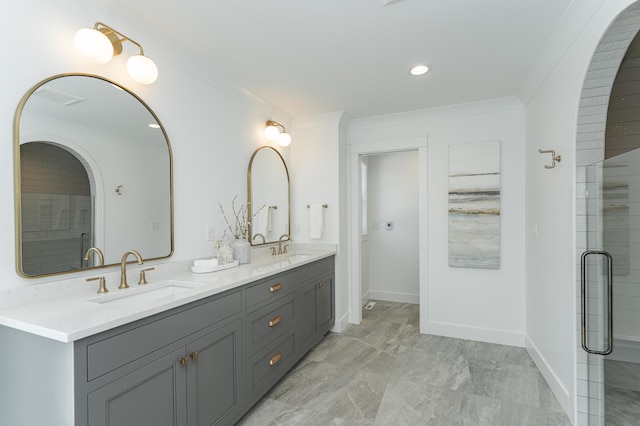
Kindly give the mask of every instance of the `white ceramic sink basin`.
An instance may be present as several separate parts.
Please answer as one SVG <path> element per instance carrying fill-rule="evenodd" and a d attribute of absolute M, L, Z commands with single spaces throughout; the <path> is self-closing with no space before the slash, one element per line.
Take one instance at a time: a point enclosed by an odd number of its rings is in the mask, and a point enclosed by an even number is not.
<path fill-rule="evenodd" d="M 298 261 L 307 259 L 311 257 L 311 255 L 310 254 L 298 253 L 293 253 L 285 256 L 285 259 L 289 259 L 293 261 Z"/>
<path fill-rule="evenodd" d="M 144 286 L 132 286 L 127 289 L 117 290 L 112 290 L 108 293 L 88 299 L 89 302 L 105 305 L 114 306 L 134 306 L 142 303 L 155 302 L 168 302 L 175 299 L 200 286 L 201 284 L 188 282 L 172 281 L 159 282 L 161 283 L 148 284 Z"/>

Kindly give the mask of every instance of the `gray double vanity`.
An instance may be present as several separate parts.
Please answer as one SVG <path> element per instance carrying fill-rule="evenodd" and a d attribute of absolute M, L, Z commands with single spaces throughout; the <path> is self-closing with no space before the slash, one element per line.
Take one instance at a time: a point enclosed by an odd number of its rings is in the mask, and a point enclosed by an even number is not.
<path fill-rule="evenodd" d="M 0 296 L 0 424 L 148 426 L 177 425 L 224 425 L 236 423 L 254 405 L 333 327 L 335 321 L 334 246 L 289 244 L 289 250 L 269 250 L 289 228 L 289 181 L 285 163 L 275 149 L 259 149 L 250 161 L 248 207 L 263 205 L 273 208 L 249 229 L 248 239 L 253 244 L 252 262 L 210 273 L 191 273 L 191 261 L 162 261 L 173 254 L 172 158 L 170 145 L 160 121 L 144 102 L 132 93 L 101 77 L 81 75 L 56 76 L 33 87 L 20 104 L 16 118 L 16 257 L 18 274 L 39 280 L 33 285 L 5 290 Z M 154 165 L 140 173 L 133 168 L 127 173 L 115 173 L 108 158 L 118 158 L 118 143 L 110 146 L 111 153 L 104 152 L 105 139 L 126 143 L 126 137 L 134 137 L 139 145 L 126 155 L 135 163 L 139 158 Z M 145 130 L 128 130 L 121 135 L 109 134 L 116 126 L 94 119 L 109 110 L 121 111 L 127 122 L 145 123 Z M 128 266 L 130 288 L 120 290 L 113 284 L 126 266 L 126 253 L 137 248 L 146 264 Z M 66 181 L 54 182 L 55 169 L 74 169 Z M 79 117 L 68 116 L 69 110 L 55 105 L 78 104 Z M 39 167 L 49 174 L 39 180 L 32 178 Z M 95 293 L 106 282 L 109 292 Z"/>

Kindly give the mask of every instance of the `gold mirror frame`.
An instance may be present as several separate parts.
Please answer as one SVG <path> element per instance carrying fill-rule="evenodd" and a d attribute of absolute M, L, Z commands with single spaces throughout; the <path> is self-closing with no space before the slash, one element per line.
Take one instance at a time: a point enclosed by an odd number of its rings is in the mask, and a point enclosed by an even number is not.
<path fill-rule="evenodd" d="M 169 197 L 169 254 L 161 256 L 148 258 L 142 257 L 146 261 L 170 258 L 174 253 L 174 205 L 173 182 L 173 159 L 171 146 L 168 135 L 162 123 L 149 105 L 136 94 L 123 86 L 102 76 L 82 73 L 64 73 L 49 77 L 39 82 L 27 91 L 19 103 L 15 114 L 13 130 L 14 134 L 14 196 L 15 214 L 16 270 L 19 275 L 26 278 L 36 278 L 54 276 L 97 269 L 120 264 L 119 254 L 116 262 L 107 264 L 103 266 L 89 266 L 81 268 L 34 275 L 25 274 L 23 267 L 22 214 L 22 181 L 20 147 L 20 123 L 25 106 L 32 95 L 44 85 L 54 80 L 65 77 L 88 77 L 103 81 L 129 94 L 145 108 L 159 126 L 167 146 L 169 171 L 168 175 Z"/>
<path fill-rule="evenodd" d="M 278 150 L 270 146 L 262 146 L 254 152 L 249 163 L 247 178 L 248 186 L 248 193 L 247 212 L 249 220 L 248 225 L 248 233 L 247 238 L 250 244 L 253 246 L 268 244 L 278 242 L 278 239 L 282 233 L 290 233 L 290 178 L 286 162 Z M 256 156 L 263 150 L 272 150 L 277 156 L 282 163 L 284 173 L 286 177 L 286 201 L 287 205 L 286 209 L 287 213 L 286 222 L 286 227 L 287 231 L 274 235 L 274 239 L 269 239 L 262 234 L 264 238 L 263 242 L 256 241 L 256 235 L 254 235 L 254 227 L 253 225 L 255 213 L 253 208 L 254 202 L 254 196 L 255 188 L 252 187 L 252 175 L 254 173 L 254 161 L 256 160 Z M 282 211 L 282 206 L 277 206 L 278 210 Z M 265 206 L 267 209 L 271 206 Z"/>

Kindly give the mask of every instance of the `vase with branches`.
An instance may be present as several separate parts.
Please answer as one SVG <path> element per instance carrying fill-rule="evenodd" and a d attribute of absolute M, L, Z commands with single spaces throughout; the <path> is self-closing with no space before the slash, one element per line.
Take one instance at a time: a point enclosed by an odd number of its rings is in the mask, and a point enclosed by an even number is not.
<path fill-rule="evenodd" d="M 232 244 L 234 259 L 237 259 L 241 264 L 250 262 L 251 254 L 251 247 L 248 238 L 248 230 L 250 222 L 264 207 L 263 205 L 249 216 L 248 206 L 243 204 L 238 207 L 236 205 L 238 194 L 232 200 L 231 207 L 233 218 L 229 220 L 221 203 L 217 202 L 230 234 L 235 240 Z M 228 232 L 225 229 L 225 234 Z"/>
<path fill-rule="evenodd" d="M 247 239 L 248 235 L 248 229 L 250 222 L 266 205 L 261 206 L 259 209 L 252 213 L 251 217 L 249 217 L 248 209 L 247 205 L 236 206 L 238 195 L 235 195 L 232 200 L 231 207 L 233 215 L 233 219 L 230 221 L 225 212 L 223 205 L 219 201 L 218 204 L 230 234 L 236 239 Z"/>

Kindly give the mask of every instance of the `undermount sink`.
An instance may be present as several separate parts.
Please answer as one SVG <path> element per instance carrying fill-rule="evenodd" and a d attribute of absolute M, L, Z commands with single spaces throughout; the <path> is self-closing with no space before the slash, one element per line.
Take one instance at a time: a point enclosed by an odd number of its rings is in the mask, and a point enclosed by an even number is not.
<path fill-rule="evenodd" d="M 200 286 L 201 284 L 177 281 L 166 281 L 149 285 L 120 290 L 113 290 L 106 294 L 88 299 L 89 302 L 105 305 L 114 306 L 124 306 L 135 305 L 152 301 L 162 302 L 168 302 Z"/>
<path fill-rule="evenodd" d="M 285 256 L 286 259 L 289 259 L 294 261 L 303 260 L 310 258 L 312 256 L 311 254 L 297 253 L 293 253 Z"/>

